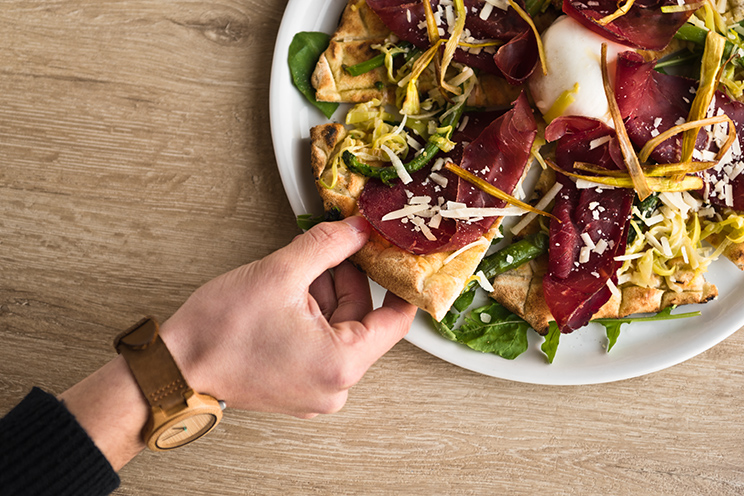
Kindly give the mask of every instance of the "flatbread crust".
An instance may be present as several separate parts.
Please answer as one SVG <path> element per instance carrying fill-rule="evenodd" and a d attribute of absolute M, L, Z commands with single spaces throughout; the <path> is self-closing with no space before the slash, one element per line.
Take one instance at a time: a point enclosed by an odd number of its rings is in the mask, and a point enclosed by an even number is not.
<path fill-rule="evenodd" d="M 550 321 L 554 320 L 545 300 L 543 290 L 543 277 L 547 271 L 549 257 L 543 256 L 530 262 L 496 277 L 492 284 L 494 288 L 491 297 L 525 320 L 539 333 L 543 335 L 547 334 Z M 655 288 L 648 288 L 632 285 L 626 285 L 619 288 L 623 298 L 613 296 L 592 318 L 619 318 L 638 313 L 655 313 L 671 306 L 706 302 L 718 297 L 718 291 L 716 286 L 706 281 L 702 275 L 695 276 L 690 272 L 682 275 L 682 291 L 678 292 L 669 289 Z"/>
<path fill-rule="evenodd" d="M 397 85 L 389 82 L 385 67 L 380 67 L 359 76 L 350 76 L 344 68 L 366 61 L 380 54 L 373 46 L 383 43 L 391 33 L 374 11 L 369 8 L 364 0 L 349 0 L 341 18 L 338 28 L 331 38 L 328 49 L 321 55 L 311 78 L 311 83 L 316 90 L 316 99 L 320 101 L 347 103 L 362 103 L 377 99 L 384 103 L 391 103 L 395 102 Z M 467 105 L 479 107 L 508 107 L 519 95 L 523 87 L 511 85 L 502 78 L 491 74 L 479 74 L 477 83 L 468 99 Z M 422 77 L 419 83 L 420 90 L 424 92 L 435 86 L 434 82 Z"/>
<path fill-rule="evenodd" d="M 619 287 L 622 297 L 613 296 L 594 314 L 592 318 L 620 318 L 639 313 L 655 313 L 671 306 L 706 302 L 718 297 L 718 291 L 715 285 L 707 282 L 702 274 L 695 276 L 694 271 L 678 272 L 679 292 L 666 288 L 659 279 L 658 287 L 645 288 L 627 283 Z M 534 260 L 497 276 L 492 283 L 494 290 L 490 296 L 526 321 L 539 333 L 543 335 L 547 334 L 550 321 L 554 320 L 546 303 L 543 291 L 543 278 L 548 269 L 548 255 L 544 255 Z M 533 197 L 542 198 L 555 182 L 555 173 L 550 168 L 542 172 L 535 186 Z M 540 229 L 538 220 L 527 225 L 518 235 L 523 237 Z"/>
<path fill-rule="evenodd" d="M 482 259 L 492 240 L 497 234 L 501 218 L 484 235 L 484 242 L 471 247 L 449 260 L 452 251 L 425 255 L 415 255 L 392 244 L 374 230 L 367 244 L 349 259 L 378 284 L 429 313 L 438 321 L 445 316 Z M 358 214 L 357 201 L 367 179 L 343 167 L 339 168 L 337 182 L 333 189 L 323 187 L 321 180 L 330 185 L 328 164 L 338 144 L 346 137 L 346 129 L 341 124 L 326 124 L 311 128 L 311 165 L 316 185 L 326 211 L 337 208 L 344 217 Z"/>
<path fill-rule="evenodd" d="M 320 101 L 337 102 L 364 102 L 374 99 L 378 99 L 384 102 L 393 102 L 395 97 L 395 87 L 387 85 L 379 86 L 378 82 L 387 80 L 386 69 L 382 67 L 356 77 L 350 75 L 344 70 L 344 66 L 352 66 L 377 56 L 380 52 L 372 48 L 373 45 L 382 44 L 390 32 L 375 13 L 367 5 L 365 0 L 350 0 L 343 13 L 338 28 L 331 38 L 328 48 L 320 57 L 310 81 L 316 90 L 316 99 Z"/>
<path fill-rule="evenodd" d="M 744 271 L 744 243 L 731 243 L 724 249 L 722 254 L 738 267 L 739 269 Z M 705 239 L 713 246 L 717 248 L 725 241 L 726 237 L 720 234 L 712 234 Z"/>

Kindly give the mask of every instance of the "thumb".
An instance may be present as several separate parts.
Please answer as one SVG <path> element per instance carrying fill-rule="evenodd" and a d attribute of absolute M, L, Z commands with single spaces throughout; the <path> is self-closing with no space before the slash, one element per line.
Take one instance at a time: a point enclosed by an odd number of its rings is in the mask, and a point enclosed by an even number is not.
<path fill-rule="evenodd" d="M 360 216 L 353 216 L 336 222 L 324 222 L 315 226 L 305 233 L 296 237 L 289 245 L 281 249 L 274 254 L 280 267 L 296 267 L 300 264 L 302 269 L 293 274 L 295 282 L 308 286 L 324 272 L 328 269 L 336 266 L 363 247 L 369 238 L 370 227 L 366 219 Z"/>

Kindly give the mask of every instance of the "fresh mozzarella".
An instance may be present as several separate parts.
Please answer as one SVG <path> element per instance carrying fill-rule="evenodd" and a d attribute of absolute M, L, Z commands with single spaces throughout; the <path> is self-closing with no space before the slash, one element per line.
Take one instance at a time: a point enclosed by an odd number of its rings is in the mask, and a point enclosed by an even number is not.
<path fill-rule="evenodd" d="M 607 54 L 610 77 L 613 82 L 617 55 L 628 48 L 608 40 L 589 30 L 568 16 L 561 16 L 542 35 L 549 73 L 543 76 L 542 71 L 535 71 L 529 80 L 529 86 L 538 108 L 544 114 L 551 110 L 557 99 L 565 92 L 572 92 L 573 102 L 559 110 L 559 115 L 578 115 L 597 118 L 612 126 L 612 121 L 604 90 L 601 72 L 601 46 L 603 42 L 608 45 Z M 573 92 L 577 83 L 577 91 Z"/>

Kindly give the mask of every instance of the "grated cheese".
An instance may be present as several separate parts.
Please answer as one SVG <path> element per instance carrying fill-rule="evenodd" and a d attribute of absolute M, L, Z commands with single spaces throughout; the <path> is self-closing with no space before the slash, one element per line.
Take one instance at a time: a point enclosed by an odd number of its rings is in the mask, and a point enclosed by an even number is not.
<path fill-rule="evenodd" d="M 596 246 L 588 232 L 581 233 L 581 237 L 585 244 L 585 246 L 589 248 L 589 250 L 593 250 L 597 247 Z"/>
<path fill-rule="evenodd" d="M 622 294 L 615 284 L 613 282 L 611 279 L 608 279 L 606 284 L 607 286 L 610 290 L 613 296 L 618 297 L 616 298 L 622 299 Z"/>
<path fill-rule="evenodd" d="M 390 212 L 381 218 L 382 221 L 386 221 L 399 219 L 410 216 L 429 210 L 429 205 L 424 204 L 420 204 L 412 205 L 408 204 L 401 208 L 401 209 Z"/>
<path fill-rule="evenodd" d="M 450 255 L 443 261 L 443 265 L 447 264 L 461 254 L 470 249 L 482 245 L 486 245 L 487 247 L 491 243 L 484 237 L 482 237 L 477 240 L 457 250 Z"/>
<path fill-rule="evenodd" d="M 562 184 L 557 181 L 539 202 L 534 207 L 539 210 L 544 210 L 555 197 L 562 188 Z M 516 225 L 511 228 L 512 234 L 517 234 L 527 226 L 537 215 L 535 212 L 528 212 Z"/>
<path fill-rule="evenodd" d="M 486 277 L 482 269 L 475 274 L 476 279 L 481 287 L 486 291 L 490 293 L 494 291 L 493 287 Z"/>
<path fill-rule="evenodd" d="M 392 164 L 395 169 L 398 176 L 403 184 L 408 184 L 412 182 L 412 179 L 410 175 L 406 170 L 402 161 L 390 148 L 385 145 L 380 145 L 380 149 L 387 154 Z"/>

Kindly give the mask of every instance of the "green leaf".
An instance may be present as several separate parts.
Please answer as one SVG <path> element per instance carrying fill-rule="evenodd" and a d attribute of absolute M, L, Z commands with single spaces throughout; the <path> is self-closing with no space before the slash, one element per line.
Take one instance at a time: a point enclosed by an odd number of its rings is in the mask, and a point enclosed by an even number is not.
<path fill-rule="evenodd" d="M 555 321 L 550 321 L 548 332 L 544 337 L 544 341 L 541 346 L 541 350 L 545 353 L 548 363 L 552 364 L 556 354 L 561 334 L 559 327 Z"/>
<path fill-rule="evenodd" d="M 702 312 L 698 311 L 672 315 L 671 311 L 677 307 L 673 306 L 664 309 L 654 315 L 645 317 L 633 317 L 614 319 L 607 318 L 605 319 L 597 319 L 590 321 L 598 323 L 605 327 L 606 333 L 609 341 L 607 351 L 609 352 L 616 343 L 620 333 L 622 324 L 629 324 L 635 322 L 647 322 L 673 320 L 700 316 Z"/>
<path fill-rule="evenodd" d="M 432 321 L 435 328 L 442 336 L 449 340 L 453 341 L 457 341 L 457 336 L 453 330 L 454 326 L 459 314 L 451 311 L 440 321 L 437 321 L 432 318 Z"/>
<path fill-rule="evenodd" d="M 294 36 L 288 51 L 288 62 L 293 83 L 306 98 L 310 102 L 323 112 L 326 117 L 330 118 L 338 107 L 339 103 L 320 102 L 316 101 L 315 90 L 311 83 L 311 77 L 320 55 L 325 51 L 329 44 L 330 36 L 320 32 L 300 32 Z"/>
<path fill-rule="evenodd" d="M 526 351 L 528 347 L 527 332 L 530 327 L 525 321 L 510 312 L 498 303 L 494 302 L 489 305 L 475 309 L 468 315 L 459 329 L 453 331 L 458 341 L 477 351 L 493 353 L 507 359 L 514 359 Z"/>
<path fill-rule="evenodd" d="M 343 219 L 343 215 L 338 207 L 333 207 L 322 215 L 304 214 L 297 215 L 296 222 L 299 228 L 303 230 L 308 230 L 322 222 L 331 221 L 337 221 Z"/>
<path fill-rule="evenodd" d="M 622 324 L 628 322 L 608 322 L 601 324 L 605 327 L 608 340 L 607 352 L 609 353 L 616 343 L 621 331 Z"/>

